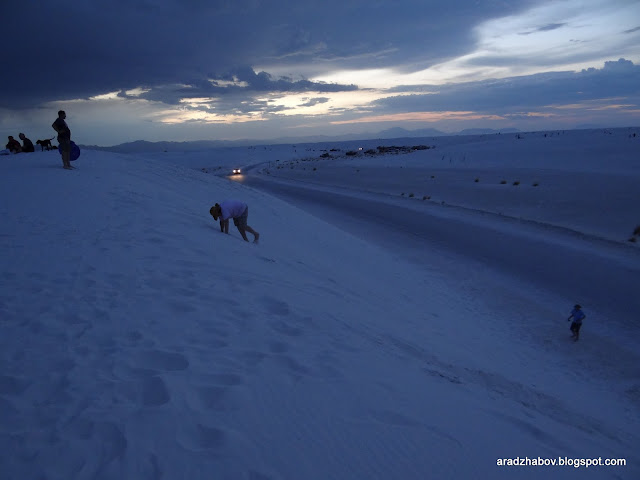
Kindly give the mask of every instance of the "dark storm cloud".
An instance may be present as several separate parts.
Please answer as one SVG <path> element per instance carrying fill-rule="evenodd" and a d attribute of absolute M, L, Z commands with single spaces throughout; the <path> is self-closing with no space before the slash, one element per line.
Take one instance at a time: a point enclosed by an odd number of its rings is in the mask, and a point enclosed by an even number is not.
<path fill-rule="evenodd" d="M 301 107 L 309 107 L 329 102 L 329 98 L 323 97 L 317 97 L 319 98 L 315 98 L 309 99 L 305 102 L 299 105 Z"/>
<path fill-rule="evenodd" d="M 296 80 L 289 78 L 274 79 L 271 75 L 265 72 L 255 73 L 251 68 L 238 68 L 232 73 L 209 79 L 185 79 L 183 84 L 163 85 L 151 87 L 144 93 L 134 96 L 121 91 L 118 96 L 125 98 L 140 98 L 172 105 L 180 104 L 182 100 L 209 98 L 216 100 L 221 97 L 228 97 L 235 101 L 244 102 L 249 101 L 258 93 L 322 92 L 327 93 L 358 90 L 356 85 L 348 85 L 332 84 L 321 82 L 313 82 L 306 80 Z"/>
<path fill-rule="evenodd" d="M 528 35 L 539 32 L 543 32 L 555 30 L 563 27 L 567 25 L 566 23 L 551 23 L 553 24 L 548 24 L 537 28 L 531 31 L 523 32 L 520 33 L 520 35 Z"/>
<path fill-rule="evenodd" d="M 486 67 L 532 67 L 538 69 L 546 69 L 550 67 L 544 67 L 550 63 L 549 55 L 544 52 L 540 52 L 524 55 L 516 49 L 502 55 L 479 54 L 465 61 L 465 66 Z M 579 63 L 593 61 L 593 52 L 588 50 L 578 50 L 576 51 L 567 51 L 556 56 L 553 60 L 555 62 Z M 575 40 L 568 41 L 573 44 L 583 44 L 588 42 Z"/>
<path fill-rule="evenodd" d="M 640 108 L 640 67 L 627 60 L 621 59 L 617 61 L 606 62 L 602 69 L 591 68 L 580 72 L 566 72 L 550 73 L 494 80 L 435 86 L 411 86 L 399 87 L 393 90 L 399 92 L 410 92 L 421 91 L 426 93 L 392 97 L 376 101 L 377 108 L 385 113 L 419 111 L 471 111 L 483 113 L 505 113 L 526 109 L 535 109 L 550 105 L 560 105 L 620 97 L 625 97 L 625 102 L 633 102 Z"/>
<path fill-rule="evenodd" d="M 256 73 L 250 68 L 246 67 L 238 69 L 234 72 L 234 78 L 241 82 L 246 82 L 248 90 L 267 92 L 273 91 L 278 92 L 301 92 L 310 91 L 330 93 L 330 92 L 349 91 L 356 90 L 358 86 L 352 85 L 344 85 L 332 84 L 321 82 L 313 82 L 306 80 L 295 80 L 289 77 L 284 77 L 279 79 L 275 79 L 269 74 L 265 72 Z"/>
<path fill-rule="evenodd" d="M 274 2 L 259 0 L 129 0 L 62 0 L 55 2 L 2 2 L 0 18 L 19 20 L 3 23 L 3 35 L 9 39 L 17 68 L 0 70 L 0 106 L 15 108 L 36 106 L 46 101 L 79 98 L 140 87 L 150 88 L 157 99 L 175 104 L 178 92 L 188 95 L 209 91 L 222 95 L 237 93 L 231 88 L 216 89 L 215 81 L 234 74 L 256 91 L 307 91 L 330 92 L 346 88 L 291 78 L 273 78 L 253 70 L 255 65 L 287 66 L 294 76 L 298 64 L 316 64 L 322 69 L 391 66 L 407 71 L 420 69 L 434 62 L 473 50 L 472 28 L 484 20 L 521 11 L 534 2 L 528 0 L 519 2 L 462 0 L 445 2 L 418 0 L 395 1 L 347 0 L 305 0 Z M 181 90 L 174 85 L 188 85 Z"/>

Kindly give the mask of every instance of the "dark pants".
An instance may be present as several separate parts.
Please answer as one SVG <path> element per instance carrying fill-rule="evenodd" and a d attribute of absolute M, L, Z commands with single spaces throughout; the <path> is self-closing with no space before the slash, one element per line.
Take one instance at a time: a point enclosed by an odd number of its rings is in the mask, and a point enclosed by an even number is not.
<path fill-rule="evenodd" d="M 246 229 L 248 217 L 248 205 L 247 207 L 241 216 L 233 218 L 234 225 L 240 230 L 244 231 Z"/>
<path fill-rule="evenodd" d="M 60 147 L 63 164 L 66 167 L 70 167 L 71 142 L 69 138 L 59 137 L 58 136 L 58 140 Z"/>
<path fill-rule="evenodd" d="M 574 334 L 576 336 L 578 336 L 582 323 L 572 322 L 570 329 Z"/>
<path fill-rule="evenodd" d="M 70 152 L 71 150 L 71 142 L 69 138 L 66 138 L 58 137 L 58 141 L 60 146 L 60 150 L 63 152 Z"/>

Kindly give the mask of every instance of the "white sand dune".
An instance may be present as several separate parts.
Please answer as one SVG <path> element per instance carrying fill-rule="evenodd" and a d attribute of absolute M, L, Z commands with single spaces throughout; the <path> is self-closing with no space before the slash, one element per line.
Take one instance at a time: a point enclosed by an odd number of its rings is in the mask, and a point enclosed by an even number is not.
<path fill-rule="evenodd" d="M 65 171 L 54 152 L 7 156 L 0 163 L 2 225 L 0 229 L 0 479 L 232 479 L 617 478 L 639 478 L 640 376 L 637 338 L 624 338 L 597 315 L 598 305 L 582 299 L 587 315 L 580 343 L 570 342 L 566 318 L 575 300 L 522 286 L 517 278 L 495 277 L 486 285 L 456 287 L 455 278 L 405 261 L 397 254 L 258 190 L 214 175 L 237 165 L 258 165 L 261 178 L 273 177 L 398 199 L 417 208 L 456 205 L 481 222 L 497 221 L 485 211 L 531 220 L 523 226 L 544 237 L 559 228 L 581 233 L 592 249 L 606 249 L 604 257 L 626 262 L 630 271 L 640 271 L 640 250 L 627 240 L 639 222 L 639 139 L 630 128 L 605 133 L 569 132 L 553 135 L 429 139 L 437 148 L 409 154 L 316 160 L 331 145 L 262 147 L 183 154 L 121 155 L 84 150 L 75 171 Z M 225 236 L 207 212 L 212 204 L 226 198 L 240 199 L 250 206 L 249 224 L 261 233 L 261 244 L 244 243 L 233 225 Z M 626 459 L 626 466 L 499 467 L 498 458 L 512 458 Z M 627 324 L 638 320 L 637 311 L 628 311 Z M 521 185 L 499 185 L 501 177 Z"/>

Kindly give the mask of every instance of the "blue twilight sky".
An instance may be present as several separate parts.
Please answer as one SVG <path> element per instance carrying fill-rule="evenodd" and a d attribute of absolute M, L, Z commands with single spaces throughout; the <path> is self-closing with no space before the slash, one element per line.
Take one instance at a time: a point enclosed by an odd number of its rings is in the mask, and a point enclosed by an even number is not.
<path fill-rule="evenodd" d="M 23 132 L 33 140 L 52 137 L 51 125 L 59 109 L 64 109 L 75 140 L 84 144 L 111 145 L 134 140 L 267 139 L 281 137 L 377 132 L 392 127 L 438 129 L 449 133 L 467 128 L 517 128 L 524 130 L 640 125 L 640 1 L 636 0 L 279 0 L 60 0 L 55 2 L 28 0 L 3 0 L 0 7 L 3 35 L 8 45 L 0 75 L 0 139 Z"/>

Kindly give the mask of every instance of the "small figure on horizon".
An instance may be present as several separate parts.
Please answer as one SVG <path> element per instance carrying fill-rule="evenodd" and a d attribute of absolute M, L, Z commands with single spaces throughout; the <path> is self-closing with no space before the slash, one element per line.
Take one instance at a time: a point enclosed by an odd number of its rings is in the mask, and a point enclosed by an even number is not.
<path fill-rule="evenodd" d="M 570 329 L 572 333 L 572 337 L 577 342 L 579 338 L 579 332 L 582 325 L 583 319 L 587 317 L 582 310 L 582 305 L 576 304 L 570 314 L 568 321 L 573 320 L 571 324 Z"/>
<path fill-rule="evenodd" d="M 58 113 L 58 118 L 53 122 L 52 127 L 58 134 L 57 139 L 58 140 L 61 152 L 63 164 L 63 168 L 68 169 L 73 169 L 70 163 L 71 147 L 71 132 L 65 121 L 66 117 L 66 112 L 61 109 Z"/>
<path fill-rule="evenodd" d="M 217 203 L 210 209 L 210 213 L 216 221 L 220 218 L 220 228 L 223 233 L 229 233 L 229 219 L 232 218 L 234 223 L 244 240 L 248 242 L 248 240 L 245 232 L 248 231 L 254 235 L 254 243 L 258 243 L 259 237 L 259 233 L 247 225 L 248 213 L 248 206 L 242 202 L 234 200 L 225 200 L 219 204 Z"/>
<path fill-rule="evenodd" d="M 20 133 L 19 136 L 23 143 L 22 148 L 22 152 L 30 153 L 31 152 L 35 152 L 35 149 L 33 144 L 31 140 L 26 137 L 24 133 Z"/>
<path fill-rule="evenodd" d="M 19 153 L 22 151 L 22 147 L 18 141 L 12 136 L 8 136 L 8 142 L 6 145 L 6 149 L 13 153 Z"/>

